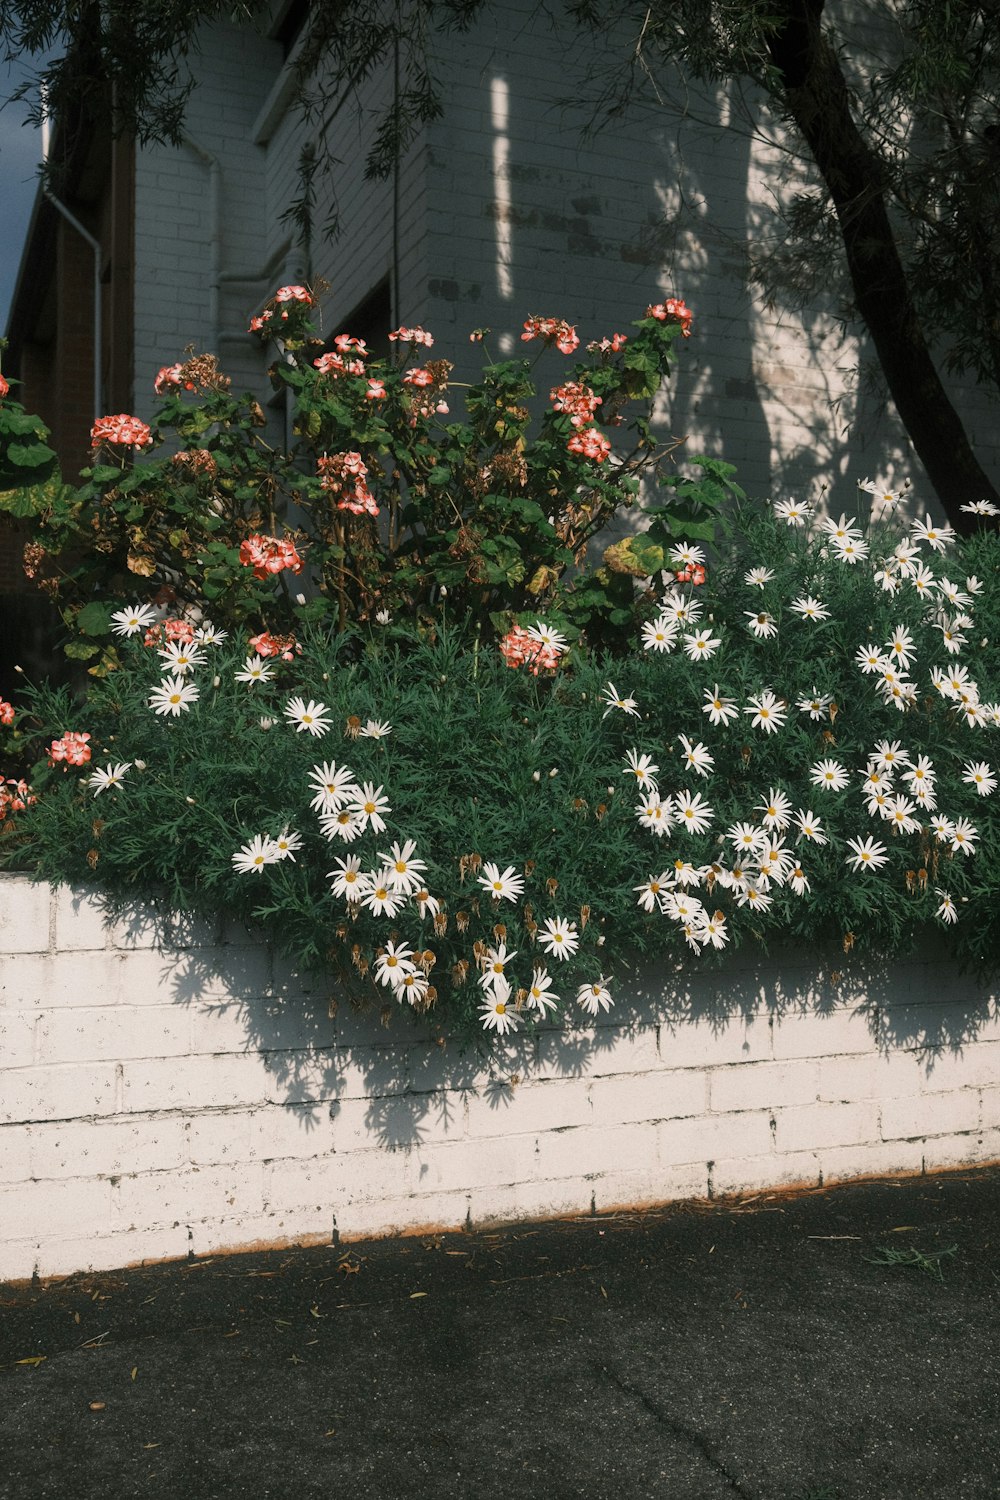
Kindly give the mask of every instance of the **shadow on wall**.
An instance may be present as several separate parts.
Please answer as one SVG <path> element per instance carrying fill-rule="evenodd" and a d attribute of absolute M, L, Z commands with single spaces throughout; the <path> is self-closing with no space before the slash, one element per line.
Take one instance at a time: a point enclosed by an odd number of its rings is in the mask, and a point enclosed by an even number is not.
<path fill-rule="evenodd" d="M 710 970 L 674 963 L 646 964 L 614 983 L 615 1007 L 609 1015 L 566 1030 L 550 1024 L 503 1039 L 447 1037 L 432 1015 L 415 1017 L 387 995 L 358 1009 L 315 976 L 302 976 L 250 933 L 224 934 L 199 919 L 181 915 L 157 925 L 154 941 L 164 960 L 164 986 L 180 1004 L 220 1020 L 220 1043 L 210 1050 L 259 1054 L 270 1077 L 272 1098 L 296 1113 L 305 1132 L 336 1112 L 343 1099 L 367 1099 L 366 1137 L 390 1149 L 419 1145 L 430 1127 L 438 1135 L 452 1123 L 465 1089 L 484 1095 L 498 1112 L 510 1106 L 520 1081 L 583 1077 L 626 1039 L 644 1048 L 645 1068 L 670 1070 L 675 1047 L 685 1068 L 770 1059 L 775 1028 L 806 1016 L 863 1018 L 878 1052 L 909 1051 L 931 1077 L 938 1059 L 961 1053 L 1000 1012 L 995 989 L 961 977 L 928 945 L 903 959 L 876 961 L 837 954 L 805 956 L 800 949 L 767 956 L 744 950 L 726 955 Z M 115 914 L 147 948 L 152 920 L 147 909 Z M 234 1021 L 243 1038 L 234 1042 Z"/>

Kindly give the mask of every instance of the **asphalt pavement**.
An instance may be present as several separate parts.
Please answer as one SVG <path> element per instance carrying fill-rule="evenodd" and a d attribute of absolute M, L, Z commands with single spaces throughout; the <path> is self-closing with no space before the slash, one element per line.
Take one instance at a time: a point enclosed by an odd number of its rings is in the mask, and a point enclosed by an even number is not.
<path fill-rule="evenodd" d="M 200 1259 L 0 1287 L 0 1495 L 18 1500 L 305 1500 L 479 1497 L 660 1497 L 664 1500 L 941 1500 L 1000 1497 L 1000 1167 L 972 1171 L 511 1227 L 506 1229 Z"/>

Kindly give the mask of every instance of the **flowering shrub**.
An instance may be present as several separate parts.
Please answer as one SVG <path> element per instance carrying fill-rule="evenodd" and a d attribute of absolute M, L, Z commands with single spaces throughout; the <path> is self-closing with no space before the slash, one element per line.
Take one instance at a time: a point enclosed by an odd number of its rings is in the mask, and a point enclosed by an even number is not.
<path fill-rule="evenodd" d="M 544 618 L 491 646 L 442 620 L 401 647 L 385 625 L 306 634 L 295 649 L 264 656 L 260 638 L 200 625 L 192 640 L 147 645 L 142 607 L 117 610 L 124 668 L 93 687 L 85 705 L 45 688 L 34 689 L 17 731 L 41 748 L 58 726 L 61 741 L 93 752 L 93 771 L 39 764 L 32 780 L 38 804 L 18 816 L 22 859 L 49 880 L 96 881 L 113 896 L 158 891 L 169 906 L 213 912 L 223 907 L 259 924 L 300 961 L 338 975 L 340 989 L 392 1008 L 434 1009 L 442 1025 L 505 1032 L 561 1014 L 598 1015 L 615 1005 L 615 975 L 643 954 L 706 963 L 732 945 L 801 939 L 856 950 L 899 951 L 923 928 L 938 929 L 959 960 L 991 973 L 1000 968 L 1000 938 L 994 916 L 1000 855 L 996 739 L 1000 718 L 1000 542 L 994 530 L 957 544 L 946 526 L 813 518 L 804 504 L 740 509 L 740 553 L 711 566 L 697 543 L 678 543 L 656 588 L 640 595 L 644 617 L 626 658 L 576 652 Z"/>
<path fill-rule="evenodd" d="M 101 676 L 119 662 L 107 600 L 133 598 L 183 608 L 206 605 L 222 627 L 294 636 L 306 622 L 342 629 L 381 613 L 429 623 L 445 589 L 452 619 L 468 619 L 490 638 L 543 613 L 576 640 L 583 633 L 592 645 L 624 649 L 638 617 L 635 583 L 683 528 L 697 540 L 711 539 L 720 503 L 733 488 L 727 464 L 697 458 L 683 479 L 667 463 L 671 452 L 650 435 L 650 404 L 675 361 L 675 344 L 690 332 L 690 312 L 677 300 L 651 309 L 630 331 L 591 343 L 577 363 L 578 335 L 563 319 L 529 318 L 523 336 L 547 374 L 551 400 L 534 422 L 535 366 L 526 358 L 487 362 L 480 383 L 455 393 L 448 359 L 433 358 L 434 336 L 419 326 L 393 330 L 391 360 L 373 360 L 364 341 L 343 333 L 326 349 L 313 330 L 316 296 L 305 286 L 282 286 L 252 323 L 252 332 L 280 354 L 269 371 L 274 385 L 292 398 L 296 439 L 291 453 L 274 447 L 257 400 L 233 394 L 214 357 L 200 354 L 161 368 L 152 383 L 162 402 L 151 426 L 126 413 L 101 418 L 92 429 L 95 460 L 77 485 L 35 486 L 25 466 L 53 458 L 49 449 L 18 439 L 6 451 L 20 463 L 7 490 L 0 479 L 0 509 L 35 519 L 25 569 L 58 605 L 71 636 L 67 653 Z M 618 513 L 630 509 L 640 540 L 597 555 L 589 545 Z M 5 420 L 15 433 L 35 420 L 0 402 L 0 440 Z M 176 451 L 154 456 L 167 439 Z"/>

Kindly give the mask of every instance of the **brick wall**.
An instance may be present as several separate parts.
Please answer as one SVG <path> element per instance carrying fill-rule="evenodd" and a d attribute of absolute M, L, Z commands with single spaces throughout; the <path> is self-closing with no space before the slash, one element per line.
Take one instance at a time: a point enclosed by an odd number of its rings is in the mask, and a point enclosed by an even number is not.
<path fill-rule="evenodd" d="M 724 971 L 685 979 L 663 972 L 597 1026 L 494 1045 L 481 1058 L 395 1017 L 389 1029 L 344 1005 L 331 1020 L 322 986 L 309 986 L 247 934 L 178 919 L 162 948 L 156 926 L 144 915 L 106 923 L 95 899 L 0 876 L 0 1278 L 20 1278 L 240 1247 L 495 1221 L 827 1181 L 869 1173 L 913 1172 L 1000 1158 L 1000 1026 L 994 997 L 931 954 L 868 973 L 855 966 L 835 978 L 798 954 L 779 964 L 735 955 Z"/>

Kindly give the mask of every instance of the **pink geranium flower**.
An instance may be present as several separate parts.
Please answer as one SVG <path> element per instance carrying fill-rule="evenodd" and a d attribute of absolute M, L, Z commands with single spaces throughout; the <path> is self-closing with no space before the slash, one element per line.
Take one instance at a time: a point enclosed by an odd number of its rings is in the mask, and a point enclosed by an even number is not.
<path fill-rule="evenodd" d="M 95 450 L 104 443 L 116 445 L 146 447 L 153 441 L 150 427 L 139 419 L 126 413 L 99 418 L 94 424 L 91 430 L 91 447 Z"/>

